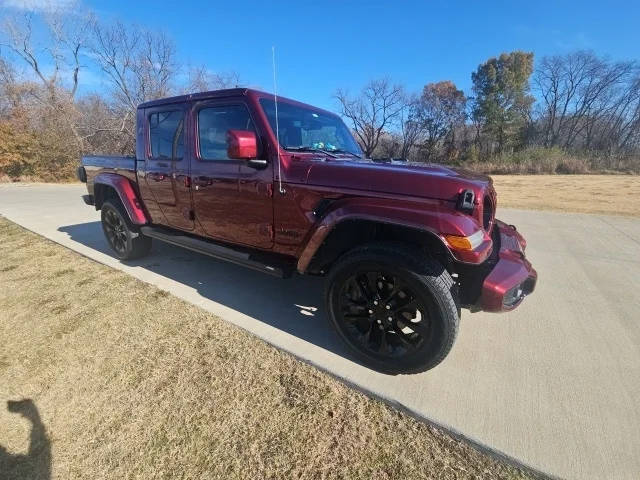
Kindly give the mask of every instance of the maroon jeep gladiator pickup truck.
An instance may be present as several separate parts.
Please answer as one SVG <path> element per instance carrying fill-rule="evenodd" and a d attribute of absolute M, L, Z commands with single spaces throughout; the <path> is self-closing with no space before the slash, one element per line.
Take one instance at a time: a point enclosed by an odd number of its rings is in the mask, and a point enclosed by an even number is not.
<path fill-rule="evenodd" d="M 535 288 L 537 274 L 523 254 L 527 243 L 514 227 L 495 219 L 497 199 L 490 177 L 442 166 L 399 162 L 378 163 L 364 158 L 350 131 L 337 115 L 299 102 L 249 89 L 229 89 L 150 101 L 138 106 L 136 157 L 84 156 L 77 176 L 88 185 L 84 201 L 101 211 L 102 228 L 116 256 L 124 261 L 148 254 L 153 238 L 281 277 L 297 274 L 326 275 L 326 305 L 329 319 L 347 345 L 368 366 L 391 374 L 425 371 L 439 364 L 451 350 L 457 333 L 461 308 L 498 312 L 512 310 Z"/>

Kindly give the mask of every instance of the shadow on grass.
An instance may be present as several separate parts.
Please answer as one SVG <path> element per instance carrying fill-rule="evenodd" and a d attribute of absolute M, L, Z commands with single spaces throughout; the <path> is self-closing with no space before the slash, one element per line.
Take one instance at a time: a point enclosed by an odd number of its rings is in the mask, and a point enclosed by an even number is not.
<path fill-rule="evenodd" d="M 32 400 L 28 399 L 18 401 L 7 401 L 7 408 L 9 412 L 19 414 L 31 423 L 31 429 L 28 453 L 24 455 L 20 454 L 15 455 L 8 453 L 6 449 L 0 445 L 0 480 L 46 480 L 50 478 L 51 470 L 51 445 L 44 426 L 41 421 L 38 411 Z"/>
<path fill-rule="evenodd" d="M 271 276 L 155 240 L 152 252 L 148 257 L 125 263 L 130 266 L 137 266 L 195 289 L 203 297 L 209 299 L 355 362 L 359 363 L 346 349 L 326 319 L 323 298 L 323 278 L 296 275 L 288 279 L 278 279 Z M 93 249 L 112 256 L 103 234 L 99 221 L 80 224 L 63 226 L 57 230 L 68 234 L 71 239 Z"/>

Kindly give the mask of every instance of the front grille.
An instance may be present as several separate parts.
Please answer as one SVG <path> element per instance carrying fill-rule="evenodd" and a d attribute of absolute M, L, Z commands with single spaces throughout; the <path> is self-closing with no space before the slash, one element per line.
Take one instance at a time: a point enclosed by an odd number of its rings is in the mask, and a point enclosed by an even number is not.
<path fill-rule="evenodd" d="M 483 209 L 482 216 L 483 226 L 486 231 L 489 232 L 492 224 L 493 218 L 493 205 L 489 196 L 485 195 L 483 202 Z"/>

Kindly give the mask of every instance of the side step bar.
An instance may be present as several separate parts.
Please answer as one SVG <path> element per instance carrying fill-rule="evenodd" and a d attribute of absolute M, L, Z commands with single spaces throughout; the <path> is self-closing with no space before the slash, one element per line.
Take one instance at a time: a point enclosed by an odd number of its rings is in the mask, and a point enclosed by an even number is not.
<path fill-rule="evenodd" d="M 196 252 L 243 266 L 281 278 L 291 276 L 292 270 L 282 265 L 266 263 L 255 258 L 248 252 L 237 250 L 208 241 L 190 236 L 186 234 L 177 233 L 166 229 L 149 226 L 142 226 L 140 230 L 143 235 L 168 243 L 188 249 Z"/>

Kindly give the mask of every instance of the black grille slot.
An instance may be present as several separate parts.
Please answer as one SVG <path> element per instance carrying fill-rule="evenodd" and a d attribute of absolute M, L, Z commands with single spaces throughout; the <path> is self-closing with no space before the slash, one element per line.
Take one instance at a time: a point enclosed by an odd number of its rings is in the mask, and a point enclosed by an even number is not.
<path fill-rule="evenodd" d="M 491 226 L 493 218 L 493 206 L 491 200 L 489 196 L 485 196 L 483 202 L 483 226 L 486 231 L 490 231 Z"/>

